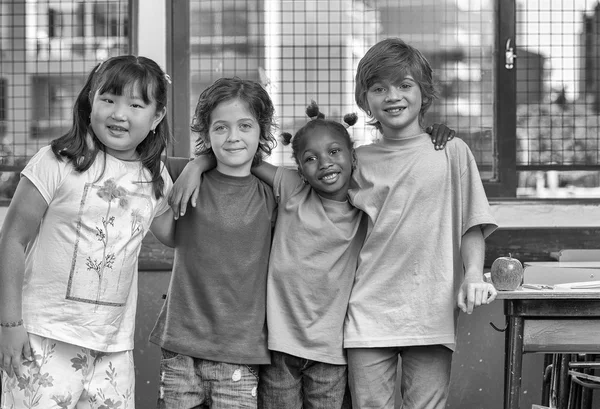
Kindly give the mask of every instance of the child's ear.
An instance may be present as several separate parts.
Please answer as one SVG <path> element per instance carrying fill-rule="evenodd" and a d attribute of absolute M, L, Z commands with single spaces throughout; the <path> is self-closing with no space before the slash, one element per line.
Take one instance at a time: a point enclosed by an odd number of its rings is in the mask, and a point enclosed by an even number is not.
<path fill-rule="evenodd" d="M 298 165 L 297 172 L 301 179 L 306 185 L 307 181 L 300 167 Z"/>
<path fill-rule="evenodd" d="M 351 153 L 352 155 L 352 170 L 355 170 L 357 166 L 357 157 L 356 152 L 353 148 Z"/>
<path fill-rule="evenodd" d="M 163 119 L 165 116 L 167 112 L 167 108 L 165 107 L 164 106 L 162 110 L 158 110 L 155 114 L 155 117 L 153 121 L 151 129 L 156 129 L 156 128 Z"/>

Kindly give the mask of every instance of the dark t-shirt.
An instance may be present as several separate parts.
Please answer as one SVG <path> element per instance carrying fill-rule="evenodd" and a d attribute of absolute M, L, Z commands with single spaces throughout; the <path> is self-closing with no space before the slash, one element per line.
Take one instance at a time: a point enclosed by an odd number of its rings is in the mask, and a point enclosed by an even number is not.
<path fill-rule="evenodd" d="M 174 265 L 167 297 L 150 337 L 150 341 L 168 350 L 190 356 L 214 361 L 245 364 L 268 364 L 270 360 L 267 345 L 266 310 L 266 283 L 272 231 L 275 215 L 275 201 L 271 187 L 252 175 L 245 177 L 234 177 L 223 174 L 214 169 L 203 175 L 196 208 L 188 207 L 186 214 L 177 221 Z M 168 167 L 173 179 L 177 178 L 185 163 L 171 162 Z"/>

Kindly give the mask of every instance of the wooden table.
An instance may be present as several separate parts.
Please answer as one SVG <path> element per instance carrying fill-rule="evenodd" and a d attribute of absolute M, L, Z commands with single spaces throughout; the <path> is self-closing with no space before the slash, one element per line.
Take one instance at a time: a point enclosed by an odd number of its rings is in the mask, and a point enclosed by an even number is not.
<path fill-rule="evenodd" d="M 504 312 L 506 319 L 505 346 L 504 409 L 519 409 L 519 400 L 521 391 L 522 357 L 523 353 L 600 353 L 600 290 L 529 290 L 519 289 L 514 291 L 499 291 L 497 299 L 502 299 L 504 303 Z"/>

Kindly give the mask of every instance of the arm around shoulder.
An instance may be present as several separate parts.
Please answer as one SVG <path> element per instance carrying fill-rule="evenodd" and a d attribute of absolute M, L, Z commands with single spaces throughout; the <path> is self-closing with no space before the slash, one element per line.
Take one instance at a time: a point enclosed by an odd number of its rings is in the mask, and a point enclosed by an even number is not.
<path fill-rule="evenodd" d="M 176 224 L 173 213 L 171 208 L 168 208 L 164 213 L 159 216 L 155 217 L 151 224 L 150 230 L 157 239 L 163 244 L 171 248 L 175 246 L 175 226 Z"/>
<path fill-rule="evenodd" d="M 191 203 L 192 207 L 196 206 L 201 180 L 201 175 L 208 170 L 213 169 L 216 165 L 216 159 L 211 155 L 201 155 L 191 161 L 188 161 L 182 171 L 178 174 L 174 174 L 170 171 L 171 175 L 175 181 L 168 200 L 173 212 L 174 219 L 178 219 L 181 216 L 185 215 L 188 203 Z"/>
<path fill-rule="evenodd" d="M 264 182 L 273 187 L 274 183 L 275 177 L 278 167 L 264 161 L 261 161 L 261 163 L 257 165 L 252 167 L 251 170 L 252 174 L 253 174 Z"/>

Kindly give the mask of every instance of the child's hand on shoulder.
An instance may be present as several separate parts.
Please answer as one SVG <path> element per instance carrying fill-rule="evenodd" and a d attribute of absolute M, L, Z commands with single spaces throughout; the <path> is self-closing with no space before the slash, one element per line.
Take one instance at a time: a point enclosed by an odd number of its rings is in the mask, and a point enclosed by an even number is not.
<path fill-rule="evenodd" d="M 451 140 L 456 136 L 456 132 L 448 127 L 444 124 L 435 124 L 428 126 L 424 131 L 429 134 L 434 145 L 436 150 L 440 150 L 444 149 L 447 142 Z"/>
<path fill-rule="evenodd" d="M 471 314 L 474 308 L 490 303 L 497 297 L 497 291 L 491 283 L 484 282 L 482 279 L 472 280 L 466 278 L 463 282 L 459 290 L 457 302 L 460 309 L 467 314 Z"/>

